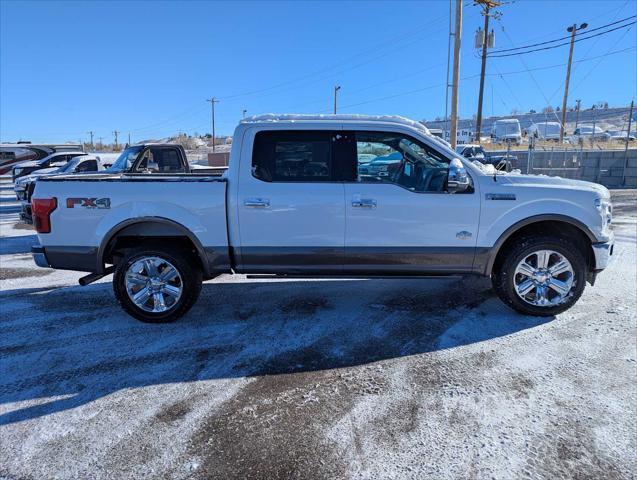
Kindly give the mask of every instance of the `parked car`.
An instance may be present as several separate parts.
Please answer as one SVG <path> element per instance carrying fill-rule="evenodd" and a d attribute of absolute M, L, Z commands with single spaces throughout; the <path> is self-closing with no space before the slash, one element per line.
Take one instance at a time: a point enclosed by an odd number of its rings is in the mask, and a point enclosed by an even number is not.
<path fill-rule="evenodd" d="M 559 141 L 560 137 L 561 125 L 559 122 L 550 122 L 540 122 L 532 124 L 527 130 L 528 135 L 533 137 L 539 140 L 552 141 Z"/>
<path fill-rule="evenodd" d="M 32 202 L 39 244 L 31 249 L 38 266 L 91 272 L 79 281 L 83 286 L 113 272 L 114 293 L 122 307 L 132 316 L 147 322 L 171 322 L 186 313 L 198 299 L 203 280 L 227 273 L 253 273 L 291 276 L 412 276 L 475 274 L 491 277 L 496 294 L 509 306 L 527 315 L 551 316 L 570 308 L 613 256 L 612 210 L 609 191 L 601 185 L 555 177 L 495 173 L 462 157 L 427 132 L 419 123 L 399 117 L 344 115 L 325 116 L 267 115 L 244 120 L 236 127 L 228 172 L 224 177 L 193 173 L 111 173 L 42 177 L 36 184 Z M 369 177 L 358 173 L 358 145 L 378 142 L 402 157 L 398 171 L 392 177 Z M 151 144 L 138 152 L 131 165 L 156 154 Z M 322 166 L 308 172 L 307 164 Z"/>
<path fill-rule="evenodd" d="M 512 170 L 513 162 L 517 160 L 517 159 L 514 155 L 490 155 L 483 159 L 475 159 L 486 165 L 493 165 L 497 171 L 511 172 Z"/>
<path fill-rule="evenodd" d="M 358 170 L 361 175 L 380 177 L 387 177 L 393 174 L 399 167 L 403 159 L 401 154 L 398 152 L 394 152 L 387 155 L 380 156 L 367 163 L 359 163 Z"/>
<path fill-rule="evenodd" d="M 32 219 L 31 196 L 34 190 L 36 181 L 43 176 L 51 176 L 78 173 L 93 173 L 106 170 L 98 157 L 89 155 L 83 155 L 74 158 L 62 166 L 56 167 L 51 167 L 35 171 L 28 175 L 18 178 L 15 183 L 14 190 L 16 196 L 21 202 L 21 210 L 20 217 L 23 222 L 28 223 L 32 223 Z"/>
<path fill-rule="evenodd" d="M 458 145 L 456 148 L 456 152 L 466 158 L 480 160 L 486 158 L 486 152 L 482 146 L 478 144 L 466 144 L 462 145 Z"/>
<path fill-rule="evenodd" d="M 8 143 L 0 145 L 0 175 L 4 175 L 12 169 L 15 164 L 22 162 L 40 160 L 56 152 L 69 152 L 71 151 L 80 152 L 84 151 L 82 145 L 78 144 L 32 144 L 29 142 L 20 142 L 13 144 Z"/>
<path fill-rule="evenodd" d="M 74 158 L 88 155 L 88 153 L 80 152 L 76 151 L 72 152 L 62 151 L 64 152 L 55 152 L 41 159 L 17 163 L 12 169 L 12 178 L 14 182 L 19 178 L 27 175 L 35 171 L 51 167 L 56 168 L 63 166 L 69 161 Z"/>
<path fill-rule="evenodd" d="M 626 142 L 626 141 L 630 142 L 635 141 L 635 136 L 631 134 L 629 135 L 627 131 L 615 130 L 609 130 L 606 132 L 610 135 L 610 140 Z"/>
<path fill-rule="evenodd" d="M 520 124 L 517 119 L 498 119 L 493 124 L 491 137 L 495 143 L 503 143 L 519 145 L 522 143 L 522 138 Z"/>
<path fill-rule="evenodd" d="M 602 130 L 600 127 L 596 126 L 595 127 L 586 125 L 582 125 L 574 130 L 574 133 L 571 139 L 573 143 L 577 143 L 583 139 L 589 140 L 593 139 L 599 141 L 607 141 L 611 138 L 610 134 Z"/>
<path fill-rule="evenodd" d="M 105 172 L 110 173 L 167 173 L 171 174 L 194 173 L 222 174 L 226 169 L 226 167 L 209 167 L 189 164 L 184 148 L 181 145 L 169 143 L 144 143 L 131 146 L 125 149 L 115 161 Z"/>

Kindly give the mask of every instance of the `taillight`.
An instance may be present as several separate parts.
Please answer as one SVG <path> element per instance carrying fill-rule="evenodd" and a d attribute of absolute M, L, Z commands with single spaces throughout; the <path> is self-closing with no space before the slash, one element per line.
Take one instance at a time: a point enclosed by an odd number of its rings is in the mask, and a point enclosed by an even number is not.
<path fill-rule="evenodd" d="M 51 230 L 50 215 L 57 207 L 57 199 L 55 197 L 47 199 L 32 199 L 32 213 L 36 230 L 39 233 L 50 233 Z"/>

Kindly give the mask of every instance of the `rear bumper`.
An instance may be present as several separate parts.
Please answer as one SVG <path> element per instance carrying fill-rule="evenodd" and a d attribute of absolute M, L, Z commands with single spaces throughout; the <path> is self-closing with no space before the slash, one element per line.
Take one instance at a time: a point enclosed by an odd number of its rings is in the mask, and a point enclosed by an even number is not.
<path fill-rule="evenodd" d="M 31 250 L 36 265 L 43 267 L 47 267 L 65 270 L 70 270 L 88 272 L 95 272 L 99 270 L 97 260 L 98 256 L 96 247 L 73 246 L 68 247 L 49 246 L 45 247 L 37 245 L 32 247 Z"/>
<path fill-rule="evenodd" d="M 37 245 L 39 246 L 32 246 L 31 251 L 34 261 L 38 267 L 49 268 L 50 266 L 45 251 L 44 247 Z"/>
<path fill-rule="evenodd" d="M 613 257 L 614 251 L 614 233 L 611 232 L 611 235 L 609 241 L 601 243 L 596 243 L 592 244 L 595 260 L 595 271 L 600 271 L 606 268 L 610 263 Z"/>

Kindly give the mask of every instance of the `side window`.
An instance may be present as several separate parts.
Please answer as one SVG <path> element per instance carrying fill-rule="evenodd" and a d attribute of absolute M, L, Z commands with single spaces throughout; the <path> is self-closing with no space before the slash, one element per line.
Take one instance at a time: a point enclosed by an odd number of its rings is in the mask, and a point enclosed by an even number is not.
<path fill-rule="evenodd" d="M 87 161 L 80 162 L 77 168 L 77 172 L 86 172 L 97 171 L 97 161 L 95 160 L 85 160 Z"/>
<path fill-rule="evenodd" d="M 392 183 L 415 192 L 441 192 L 445 190 L 449 159 L 422 143 L 406 135 L 388 132 L 356 132 L 356 146 L 358 162 L 358 182 L 369 183 Z"/>
<path fill-rule="evenodd" d="M 254 145 L 252 163 L 252 173 L 254 177 L 267 182 L 309 182 L 332 181 L 334 177 L 332 165 L 331 141 L 332 134 L 328 131 L 263 131 L 256 134 Z"/>
<path fill-rule="evenodd" d="M 145 150 L 137 163 L 135 170 L 136 172 L 179 173 L 184 173 L 184 167 L 178 150 L 174 148 L 159 148 L 153 147 Z"/>
<path fill-rule="evenodd" d="M 135 170 L 137 172 L 144 172 L 147 168 L 148 163 L 154 163 L 154 157 L 151 149 L 147 149 L 143 152 L 142 156 L 137 163 Z"/>

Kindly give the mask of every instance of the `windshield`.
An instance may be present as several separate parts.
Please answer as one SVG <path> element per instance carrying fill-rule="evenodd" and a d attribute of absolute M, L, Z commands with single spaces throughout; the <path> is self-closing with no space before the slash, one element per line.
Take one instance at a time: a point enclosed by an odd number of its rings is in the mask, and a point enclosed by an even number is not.
<path fill-rule="evenodd" d="M 496 136 L 501 137 L 509 135 L 520 135 L 521 133 L 520 125 L 518 121 L 513 122 L 509 122 L 497 121 L 495 124 L 495 132 Z"/>
<path fill-rule="evenodd" d="M 130 170 L 133 164 L 139 153 L 143 148 L 143 146 L 134 146 L 126 149 L 122 153 L 109 169 L 107 169 L 106 172 L 124 172 Z"/>
<path fill-rule="evenodd" d="M 76 158 L 68 162 L 64 165 L 59 168 L 55 171 L 60 173 L 67 172 L 72 172 L 80 160 L 80 158 Z"/>

